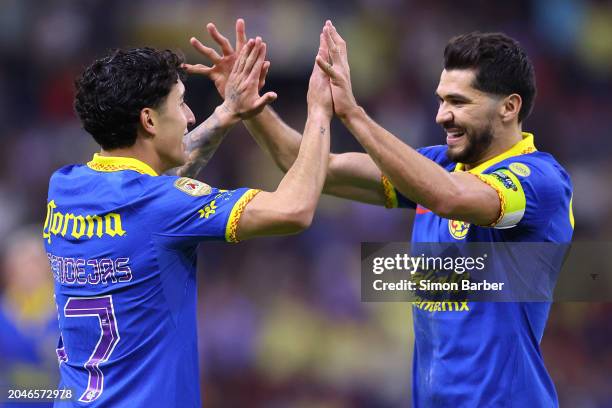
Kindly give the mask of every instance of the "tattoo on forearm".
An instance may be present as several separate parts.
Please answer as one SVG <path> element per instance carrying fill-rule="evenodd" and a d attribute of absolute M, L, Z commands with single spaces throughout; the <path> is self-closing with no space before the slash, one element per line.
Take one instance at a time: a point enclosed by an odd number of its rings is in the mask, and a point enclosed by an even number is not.
<path fill-rule="evenodd" d="M 208 119 L 184 137 L 187 160 L 185 164 L 177 170 L 177 175 L 185 177 L 194 177 L 205 167 L 224 138 L 229 128 L 219 126 L 219 120 L 216 113 L 213 113 Z"/>
<path fill-rule="evenodd" d="M 323 135 L 325 134 L 326 130 L 326 128 L 322 127 L 320 127 L 320 134 Z"/>

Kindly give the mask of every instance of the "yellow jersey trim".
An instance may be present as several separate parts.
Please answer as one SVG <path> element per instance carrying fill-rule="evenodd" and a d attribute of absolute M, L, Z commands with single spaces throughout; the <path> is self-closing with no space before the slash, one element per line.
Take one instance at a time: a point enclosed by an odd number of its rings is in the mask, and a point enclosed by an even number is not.
<path fill-rule="evenodd" d="M 526 132 L 522 132 L 523 139 L 517 143 L 508 150 L 467 171 L 473 174 L 478 174 L 492 166 L 508 158 L 534 152 L 537 150 L 534 144 L 534 138 L 533 134 Z M 454 171 L 464 171 L 465 164 L 461 163 L 457 163 Z"/>
<path fill-rule="evenodd" d="M 398 208 L 398 199 L 393 185 L 387 177 L 383 173 L 381 177 L 381 182 L 383 187 L 384 195 L 384 204 L 386 208 Z"/>
<path fill-rule="evenodd" d="M 249 189 L 235 204 L 231 211 L 226 227 L 225 237 L 226 241 L 232 243 L 236 243 L 240 241 L 237 238 L 237 231 L 239 220 L 243 213 L 246 206 L 261 190 L 257 189 Z"/>
<path fill-rule="evenodd" d="M 112 172 L 126 170 L 132 170 L 142 174 L 146 174 L 152 176 L 158 176 L 158 174 L 147 164 L 137 159 L 130 157 L 103 156 L 97 153 L 95 153 L 92 160 L 86 164 L 88 167 L 96 171 L 103 172 Z"/>
<path fill-rule="evenodd" d="M 572 229 L 574 229 L 575 219 L 574 220 L 573 207 L 573 194 L 571 195 L 569 206 L 569 219 Z"/>
<path fill-rule="evenodd" d="M 467 171 L 475 175 L 482 181 L 491 187 L 495 190 L 500 200 L 500 213 L 497 219 L 487 227 L 509 228 L 517 224 L 523 216 L 526 203 L 523 189 L 518 179 L 510 172 L 504 172 L 516 185 L 519 191 L 511 196 L 509 191 L 505 191 L 502 185 L 489 175 L 482 175 L 481 173 L 496 164 L 511 157 L 532 153 L 537 150 L 534 144 L 534 138 L 533 134 L 526 132 L 522 132 L 522 140 L 517 143 L 506 151 L 492 158 Z M 465 163 L 458 163 L 455 167 L 454 171 L 465 171 Z M 522 204 L 522 208 L 519 208 Z"/>
<path fill-rule="evenodd" d="M 518 179 L 510 172 L 503 173 L 512 180 L 516 185 L 519 190 L 514 194 L 504 191 L 505 188 L 492 176 L 480 174 L 485 170 L 506 159 L 512 157 L 535 152 L 537 150 L 534 143 L 534 137 L 532 133 L 522 132 L 522 140 L 517 143 L 506 151 L 492 158 L 467 171 L 473 174 L 496 191 L 500 201 L 500 213 L 497 219 L 487 227 L 509 228 L 517 224 L 523 216 L 526 204 L 524 192 Z M 397 207 L 397 197 L 394 186 L 385 175 L 382 175 L 382 181 L 385 197 L 385 207 L 390 208 Z M 465 164 L 457 162 L 454 171 L 465 171 Z M 573 217 L 570 213 L 570 223 Z"/>
<path fill-rule="evenodd" d="M 477 177 L 491 187 L 496 191 L 500 200 L 501 209 L 500 214 L 495 222 L 487 226 L 501 229 L 506 228 L 510 228 L 518 224 L 523 217 L 526 210 L 526 199 L 524 191 L 517 177 L 509 170 L 502 169 L 489 174 L 476 174 Z"/>
<path fill-rule="evenodd" d="M 495 190 L 499 198 L 500 202 L 500 213 L 497 219 L 492 223 L 488 225 L 482 225 L 488 227 L 494 227 L 503 219 L 505 215 L 506 201 L 505 196 L 501 188 L 495 183 L 485 175 L 479 174 L 473 174 L 477 177 L 483 182 L 488 185 Z"/>

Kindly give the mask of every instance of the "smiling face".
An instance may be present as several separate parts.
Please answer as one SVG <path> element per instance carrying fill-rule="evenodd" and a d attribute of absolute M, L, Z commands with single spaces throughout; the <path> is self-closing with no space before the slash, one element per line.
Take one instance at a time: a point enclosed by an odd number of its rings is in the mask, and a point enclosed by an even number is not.
<path fill-rule="evenodd" d="M 448 150 L 447 155 L 452 161 L 468 164 L 473 164 L 481 162 L 485 159 L 495 140 L 495 131 L 498 125 L 498 112 L 501 99 L 473 88 L 475 73 L 473 69 L 454 69 L 452 70 L 443 70 L 436 93 L 440 104 L 436 118 L 436 122 L 446 130 Z"/>
<path fill-rule="evenodd" d="M 184 150 L 183 139 L 188 130 L 188 126 L 195 124 L 195 118 L 192 111 L 184 101 L 185 85 L 179 80 L 172 88 L 165 101 L 155 110 L 157 114 L 157 127 L 154 139 L 154 146 L 158 156 L 165 170 L 180 166 L 184 164 L 187 158 Z"/>

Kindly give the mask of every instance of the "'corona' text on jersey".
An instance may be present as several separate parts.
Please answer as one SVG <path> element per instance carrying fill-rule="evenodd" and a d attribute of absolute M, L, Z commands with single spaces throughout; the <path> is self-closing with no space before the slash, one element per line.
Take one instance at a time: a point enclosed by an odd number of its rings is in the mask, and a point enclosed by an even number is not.
<path fill-rule="evenodd" d="M 123 236 L 126 232 L 122 227 L 122 223 L 120 214 L 114 213 L 108 213 L 104 215 L 98 215 L 63 213 L 57 210 L 57 206 L 54 200 L 50 200 L 47 205 L 47 213 L 43 230 L 43 237 L 51 245 L 52 235 L 65 237 L 68 235 L 76 239 L 90 239 L 96 237 L 101 238 L 106 235 L 110 237 Z"/>

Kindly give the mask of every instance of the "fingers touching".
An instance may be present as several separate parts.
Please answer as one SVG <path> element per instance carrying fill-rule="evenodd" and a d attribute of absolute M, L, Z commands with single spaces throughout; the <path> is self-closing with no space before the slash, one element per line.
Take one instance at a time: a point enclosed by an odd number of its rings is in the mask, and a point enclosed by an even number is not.
<path fill-rule="evenodd" d="M 235 63 L 232 71 L 235 72 L 241 73 L 243 70 L 247 59 L 250 55 L 254 45 L 255 40 L 250 39 L 245 45 L 242 49 L 238 57 L 238 59 Z"/>
<path fill-rule="evenodd" d="M 267 76 L 270 65 L 270 61 L 264 61 L 260 74 L 259 80 L 259 84 L 258 89 L 262 89 L 265 84 L 265 80 Z"/>
<path fill-rule="evenodd" d="M 330 20 L 327 20 L 325 25 L 328 29 L 331 37 L 334 43 L 339 49 L 341 51 L 346 51 L 346 43 L 342 37 L 340 36 L 335 27 Z"/>
<path fill-rule="evenodd" d="M 323 28 L 323 36 L 326 44 L 329 51 L 329 57 L 331 60 L 332 65 L 335 64 L 343 64 L 346 56 L 346 46 L 340 43 L 341 37 L 338 41 L 339 36 L 337 32 L 335 36 L 332 34 L 336 31 L 332 27 L 328 19 L 328 21 Z"/>
<path fill-rule="evenodd" d="M 330 78 L 335 79 L 338 77 L 338 69 L 349 71 L 346 49 L 346 43 L 343 38 L 339 35 L 336 29 L 333 25 L 330 20 L 327 20 L 320 35 L 320 44 L 319 53 L 316 58 L 317 63 Z"/>
<path fill-rule="evenodd" d="M 262 49 L 266 46 L 262 42 L 260 37 L 257 37 L 253 46 L 245 62 L 243 69 L 244 72 L 250 75 L 253 74 L 253 68 L 256 62 L 259 58 L 260 53 L 261 55 Z M 258 77 L 259 70 L 257 72 L 255 78 Z M 263 57 L 266 55 L 262 55 L 262 63 L 263 61 Z M 261 69 L 261 63 L 258 68 Z"/>
<path fill-rule="evenodd" d="M 256 57 L 253 63 L 252 68 L 247 68 L 250 70 L 249 77 L 250 80 L 259 82 L 259 79 L 263 70 L 263 65 L 265 61 L 266 48 L 266 44 L 258 37 L 257 36 L 256 42 L 256 47 L 259 47 Z M 257 41 L 261 42 L 257 45 Z"/>

